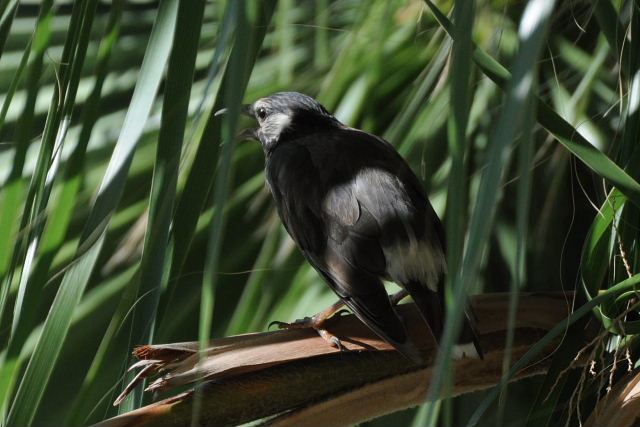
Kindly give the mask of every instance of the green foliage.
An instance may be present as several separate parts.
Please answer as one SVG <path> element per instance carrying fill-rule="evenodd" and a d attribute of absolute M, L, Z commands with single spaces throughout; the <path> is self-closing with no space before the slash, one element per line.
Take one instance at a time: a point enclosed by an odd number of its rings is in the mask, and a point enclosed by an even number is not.
<path fill-rule="evenodd" d="M 636 0 L 599 0 L 592 2 L 480 2 L 432 3 L 415 0 L 198 2 L 170 0 L 139 2 L 82 0 L 73 2 L 1 2 L 0 7 L 0 230 L 0 414 L 3 425 L 87 425 L 118 413 L 110 404 L 121 389 L 131 348 L 142 343 L 186 341 L 261 330 L 272 320 L 291 320 L 320 311 L 336 298 L 302 258 L 280 224 L 264 183 L 262 153 L 258 144 L 234 141 L 239 128 L 253 125 L 238 116 L 240 104 L 280 90 L 296 90 L 316 97 L 346 123 L 389 138 L 422 179 L 435 208 L 447 224 L 451 274 L 447 332 L 431 396 L 450 383 L 447 355 L 468 293 L 512 291 L 512 325 L 519 291 L 578 290 L 574 314 L 548 334 L 520 361 L 504 360 L 505 381 L 487 393 L 466 396 L 371 421 L 368 425 L 441 424 L 557 425 L 584 417 L 597 397 L 599 377 L 609 378 L 606 368 L 623 350 L 636 348 L 640 212 L 640 6 Z M 569 338 L 557 352 L 548 376 L 506 386 L 506 378 L 555 335 L 580 327 L 592 314 L 608 333 L 584 353 L 598 362 L 594 384 L 578 384 L 579 376 L 562 374 L 579 349 Z M 150 399 L 137 392 L 119 410 L 133 409 Z M 231 112 L 222 118 L 213 114 L 223 106 Z M 539 390 L 536 402 L 529 399 L 532 386 Z"/>

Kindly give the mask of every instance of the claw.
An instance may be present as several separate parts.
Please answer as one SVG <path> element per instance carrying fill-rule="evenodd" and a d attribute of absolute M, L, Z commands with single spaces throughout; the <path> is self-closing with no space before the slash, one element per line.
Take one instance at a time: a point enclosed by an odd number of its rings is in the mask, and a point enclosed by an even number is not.
<path fill-rule="evenodd" d="M 339 349 L 338 350 L 342 352 L 346 351 L 345 347 L 342 344 L 339 338 L 335 336 L 334 336 L 329 339 L 329 343 L 335 347 Z"/>
<path fill-rule="evenodd" d="M 332 346 L 336 348 L 342 352 L 342 351 L 346 351 L 345 347 L 342 344 L 339 338 L 334 335 L 325 329 L 316 329 L 319 335 Z"/>
<path fill-rule="evenodd" d="M 344 306 L 344 302 L 338 301 L 328 308 L 314 316 L 296 320 L 295 322 L 289 323 L 278 321 L 273 321 L 267 326 L 270 328 L 275 325 L 280 329 L 289 329 L 312 328 L 317 331 L 322 338 L 333 347 L 338 349 L 340 351 L 345 351 L 347 350 L 342 344 L 339 338 L 328 331 L 323 327 L 326 320 L 333 315 L 342 316 L 343 314 L 348 313 L 348 311 L 340 308 Z"/>
<path fill-rule="evenodd" d="M 278 321 L 272 321 L 268 326 L 269 329 L 272 325 L 277 325 L 279 329 L 301 329 L 311 327 L 315 328 L 316 322 L 315 318 L 305 317 L 305 318 L 296 320 L 296 321 L 290 323 Z"/>
<path fill-rule="evenodd" d="M 270 322 L 267 328 L 268 329 L 275 325 L 278 326 L 279 329 L 283 329 L 284 328 L 286 324 L 285 322 L 277 321 L 274 321 Z"/>

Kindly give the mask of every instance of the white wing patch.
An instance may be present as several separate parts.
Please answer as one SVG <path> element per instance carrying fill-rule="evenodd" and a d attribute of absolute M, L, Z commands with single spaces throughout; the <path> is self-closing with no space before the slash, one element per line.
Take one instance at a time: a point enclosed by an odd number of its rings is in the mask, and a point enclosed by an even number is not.
<path fill-rule="evenodd" d="M 418 281 L 427 285 L 430 290 L 437 292 L 438 281 L 440 277 L 444 272 L 446 268 L 446 263 L 442 250 L 435 248 L 427 242 L 418 242 L 414 239 L 410 239 L 413 241 L 398 243 L 393 246 L 383 248 L 384 255 L 386 260 L 386 270 L 389 277 L 396 283 L 401 284 L 414 280 Z"/>

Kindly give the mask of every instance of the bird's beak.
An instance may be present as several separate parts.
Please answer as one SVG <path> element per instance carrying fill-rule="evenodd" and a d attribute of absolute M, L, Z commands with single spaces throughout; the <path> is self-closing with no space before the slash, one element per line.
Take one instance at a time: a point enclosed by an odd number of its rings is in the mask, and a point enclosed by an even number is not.
<path fill-rule="evenodd" d="M 237 137 L 239 141 L 249 140 L 253 140 L 257 141 L 258 139 L 256 133 L 256 129 L 250 128 L 248 128 L 243 130 L 239 133 Z"/>
<path fill-rule="evenodd" d="M 241 131 L 237 136 L 239 141 L 250 140 L 258 140 L 256 133 L 256 129 L 248 128 Z M 253 108 L 251 104 L 246 104 L 241 106 L 240 111 L 241 114 L 254 118 Z M 227 107 L 214 112 L 214 116 L 218 116 L 226 114 L 230 111 Z"/>
<path fill-rule="evenodd" d="M 255 118 L 255 114 L 254 113 L 252 104 L 245 104 L 241 106 L 240 110 L 241 114 L 243 114 L 250 117 Z"/>
<path fill-rule="evenodd" d="M 253 108 L 251 104 L 246 104 L 241 106 L 240 111 L 241 114 L 254 118 Z M 214 113 L 214 116 L 218 116 L 226 114 L 230 111 L 229 110 L 228 108 L 222 108 Z"/>

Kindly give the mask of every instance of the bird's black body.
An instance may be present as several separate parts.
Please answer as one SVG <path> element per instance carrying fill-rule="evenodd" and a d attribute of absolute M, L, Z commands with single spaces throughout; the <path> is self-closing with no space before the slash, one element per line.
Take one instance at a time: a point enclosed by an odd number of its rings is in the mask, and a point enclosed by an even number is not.
<path fill-rule="evenodd" d="M 396 281 L 412 296 L 436 338 L 440 339 L 444 317 L 443 287 L 446 270 L 444 232 L 440 221 L 431 206 L 420 182 L 403 159 L 389 143 L 378 137 L 343 125 L 318 103 L 308 96 L 292 92 L 282 92 L 257 101 L 245 110 L 259 120 L 261 126 L 252 135 L 262 143 L 265 154 L 266 179 L 285 227 L 307 259 L 351 310 L 375 332 L 403 353 L 414 360 L 418 359 L 415 347 L 408 341 L 404 325 L 389 300 L 381 279 Z M 467 322 L 460 341 L 467 346 L 460 355 L 481 356 L 472 327 Z"/>

